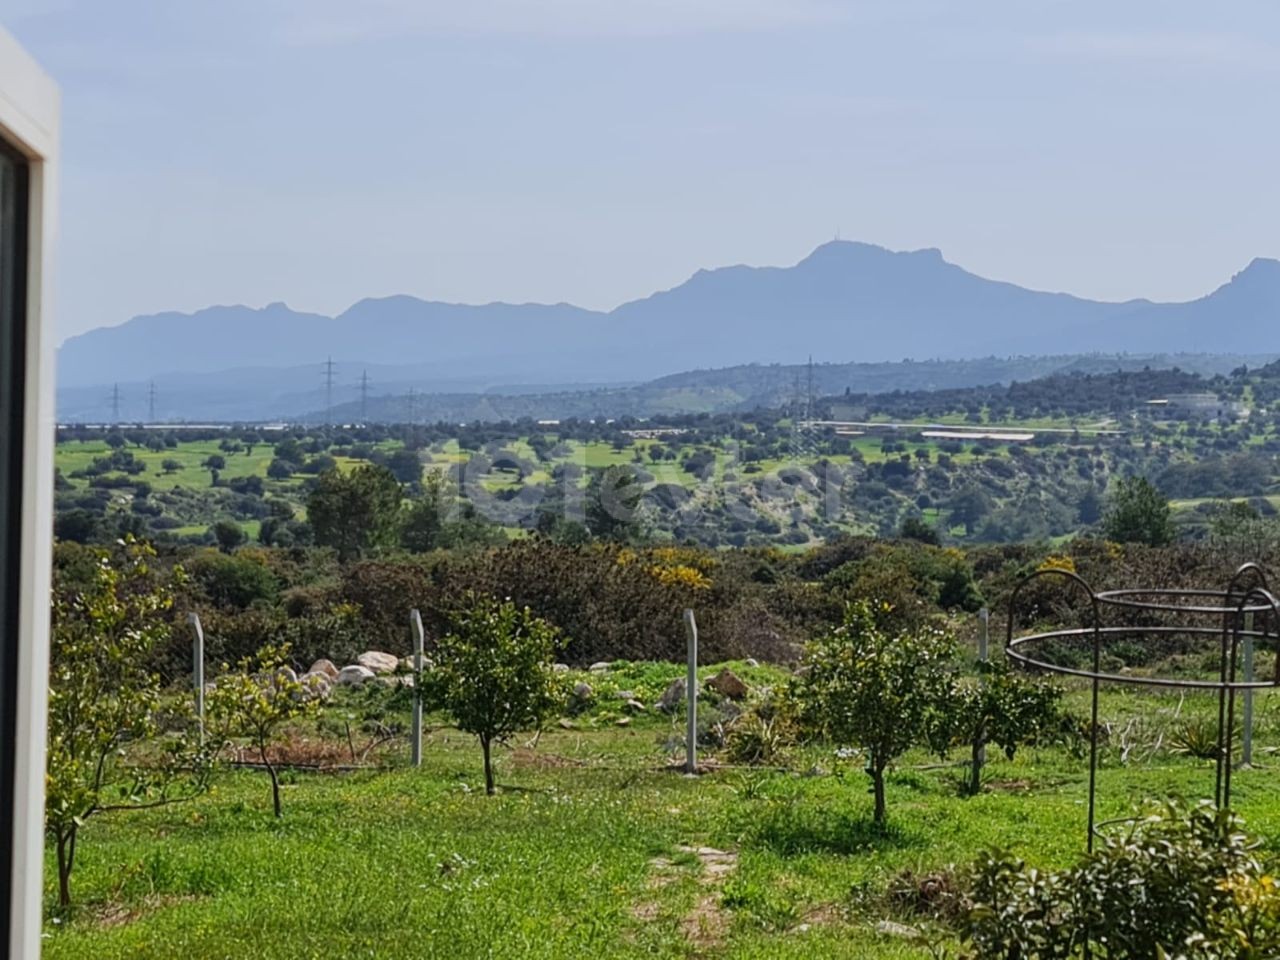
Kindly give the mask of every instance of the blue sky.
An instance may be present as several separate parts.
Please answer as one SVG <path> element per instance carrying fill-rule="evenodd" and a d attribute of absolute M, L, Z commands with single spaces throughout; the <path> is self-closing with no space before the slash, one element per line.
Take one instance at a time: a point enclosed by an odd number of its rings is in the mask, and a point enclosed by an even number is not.
<path fill-rule="evenodd" d="M 1280 127 L 1274 121 L 1280 82 L 1280 5 L 1273 2 L 978 0 L 329 0 L 0 0 L 0 19 L 63 86 L 64 162 L 57 315 L 62 336 L 143 313 L 238 302 L 337 312 L 361 297 L 399 292 L 460 302 L 564 300 L 599 309 L 679 283 L 700 266 L 792 263 L 835 234 L 897 248 L 940 247 L 949 259 L 986 276 L 1101 298 L 1186 299 L 1209 291 L 1257 256 L 1280 256 Z"/>

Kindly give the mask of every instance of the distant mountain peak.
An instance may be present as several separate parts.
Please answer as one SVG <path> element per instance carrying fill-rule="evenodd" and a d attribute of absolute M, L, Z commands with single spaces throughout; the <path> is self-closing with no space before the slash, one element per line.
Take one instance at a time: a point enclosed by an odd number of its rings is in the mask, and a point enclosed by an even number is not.
<path fill-rule="evenodd" d="M 1243 281 L 1280 282 L 1280 260 L 1268 258 L 1254 258 L 1245 268 L 1233 276 L 1232 282 Z"/>
<path fill-rule="evenodd" d="M 859 241 L 838 239 L 825 242 L 814 249 L 807 257 L 800 261 L 800 265 L 838 263 L 860 264 L 893 261 L 897 262 L 946 263 L 941 250 L 934 247 L 903 251 L 897 251 L 875 244 Z"/>

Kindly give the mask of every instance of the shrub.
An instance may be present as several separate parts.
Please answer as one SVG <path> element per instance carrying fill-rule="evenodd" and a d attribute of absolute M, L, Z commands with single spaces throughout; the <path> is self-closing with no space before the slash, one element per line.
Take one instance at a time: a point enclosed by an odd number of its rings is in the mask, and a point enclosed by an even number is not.
<path fill-rule="evenodd" d="M 1280 946 L 1280 896 L 1258 853 L 1259 844 L 1244 832 L 1238 817 L 1205 804 L 1189 808 L 1172 802 L 1151 815 L 1137 820 L 1073 868 L 1054 873 L 1043 873 L 1004 853 L 987 853 L 974 864 L 969 906 L 960 923 L 962 935 L 979 957 L 1018 960 L 1054 960 L 1082 956 L 1088 948 L 1105 957 L 1144 960 L 1275 957 Z"/>

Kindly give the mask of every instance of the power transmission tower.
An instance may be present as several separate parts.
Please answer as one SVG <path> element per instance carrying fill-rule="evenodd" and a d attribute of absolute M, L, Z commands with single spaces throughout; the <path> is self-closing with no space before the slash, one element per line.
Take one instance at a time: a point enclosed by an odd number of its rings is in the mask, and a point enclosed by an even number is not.
<path fill-rule="evenodd" d="M 802 394 L 799 370 L 795 372 L 793 398 L 791 406 L 791 460 L 796 464 L 811 463 L 817 456 L 816 436 L 817 430 L 813 422 L 815 414 L 814 377 L 812 357 L 810 355 L 807 366 L 805 390 Z"/>
<path fill-rule="evenodd" d="M 808 359 L 807 374 L 806 417 L 806 421 L 812 421 L 815 414 L 814 371 L 812 355 L 810 354 Z"/>
<path fill-rule="evenodd" d="M 112 408 L 112 425 L 120 424 L 120 391 L 118 383 L 114 384 L 111 396 Z"/>
<path fill-rule="evenodd" d="M 157 392 L 155 382 L 151 381 L 149 385 L 148 398 L 148 419 L 151 424 L 156 424 L 156 404 Z"/>
<path fill-rule="evenodd" d="M 334 374 L 335 364 L 330 356 L 324 363 L 324 374 L 326 397 L 325 419 L 326 425 L 332 425 L 333 389 L 335 373 Z"/>
<path fill-rule="evenodd" d="M 360 383 L 361 395 L 361 423 L 367 422 L 367 406 L 369 379 L 367 369 L 362 372 Z"/>

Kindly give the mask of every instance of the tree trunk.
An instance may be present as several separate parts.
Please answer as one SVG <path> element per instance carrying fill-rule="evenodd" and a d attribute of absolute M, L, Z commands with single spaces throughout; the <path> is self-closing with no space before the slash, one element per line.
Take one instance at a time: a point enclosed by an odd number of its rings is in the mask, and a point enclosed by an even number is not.
<path fill-rule="evenodd" d="M 480 739 L 483 755 L 486 795 L 495 795 L 495 786 L 492 769 L 491 756 L 491 748 L 490 738 L 482 736 Z"/>
<path fill-rule="evenodd" d="M 967 790 L 968 797 L 977 796 L 981 790 L 981 777 L 984 761 L 984 751 L 985 743 L 981 737 L 975 737 L 971 747 L 971 756 L 970 775 Z"/>
<path fill-rule="evenodd" d="M 75 845 L 77 826 L 73 823 L 67 828 L 58 830 L 56 837 L 56 845 L 59 887 L 59 906 L 64 909 L 71 905 L 70 876 L 74 865 Z"/>
<path fill-rule="evenodd" d="M 874 804 L 874 822 L 882 827 L 885 822 L 886 816 L 884 770 L 882 765 L 873 766 L 871 773 L 873 780 Z"/>
<path fill-rule="evenodd" d="M 260 745 L 260 756 L 270 778 L 272 787 L 274 815 L 278 818 L 282 818 L 282 808 L 278 775 L 274 765 L 269 761 L 265 743 Z"/>

